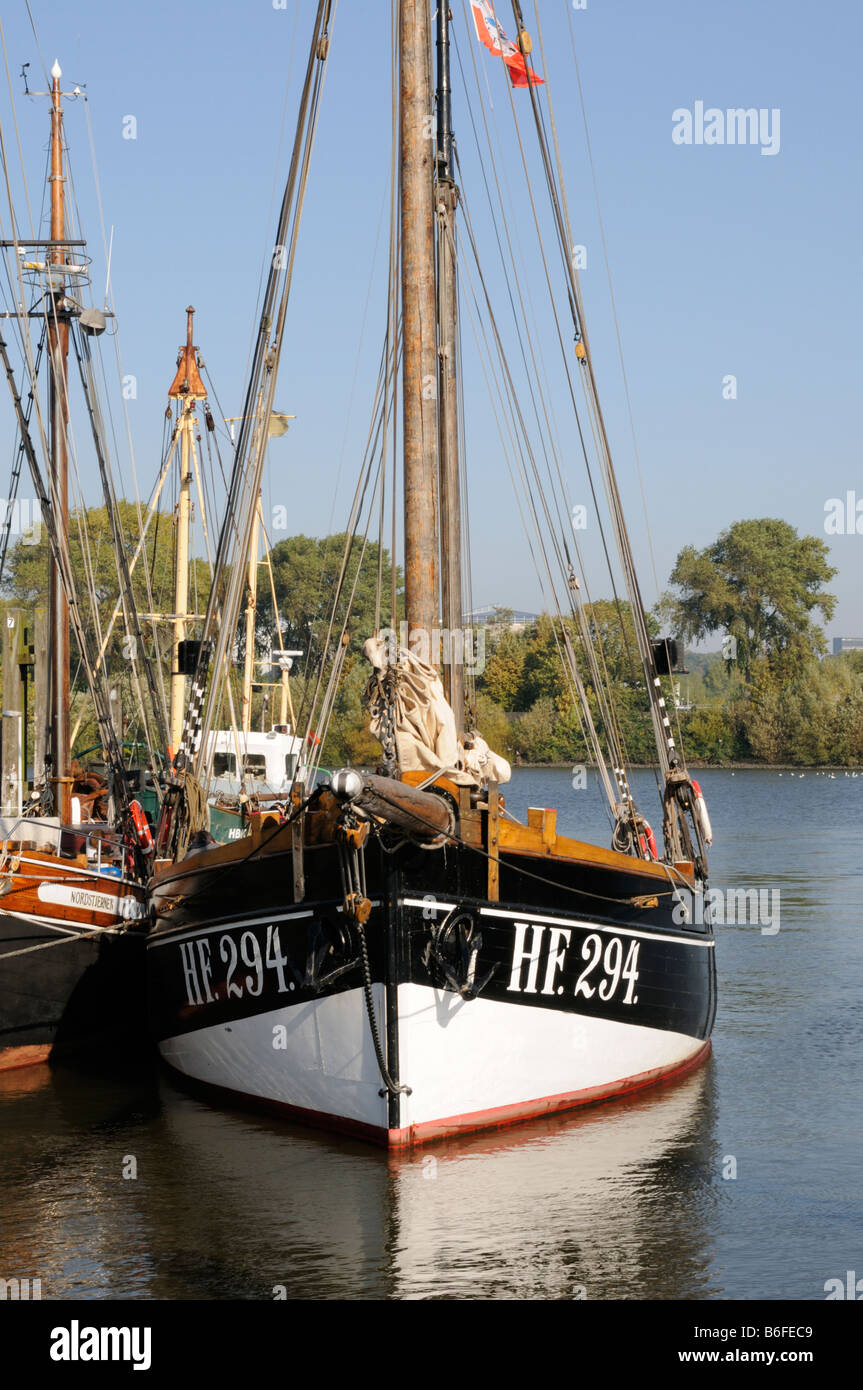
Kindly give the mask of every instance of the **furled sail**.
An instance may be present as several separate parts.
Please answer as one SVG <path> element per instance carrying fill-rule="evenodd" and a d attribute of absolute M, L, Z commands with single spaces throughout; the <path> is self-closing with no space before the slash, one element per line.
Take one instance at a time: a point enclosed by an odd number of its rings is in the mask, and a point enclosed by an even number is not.
<path fill-rule="evenodd" d="M 396 655 L 382 637 L 374 637 L 364 642 L 363 653 L 378 673 L 388 670 L 395 672 L 391 710 L 398 763 L 402 771 L 445 771 L 452 781 L 464 785 L 480 785 L 489 778 L 501 784 L 510 780 L 511 764 L 493 751 L 478 733 L 473 733 L 462 743 L 457 739 L 455 716 L 445 697 L 442 683 L 436 668 L 424 662 L 408 648 L 399 647 Z M 370 725 L 371 733 L 383 743 L 384 717 L 379 709 L 373 707 Z"/>

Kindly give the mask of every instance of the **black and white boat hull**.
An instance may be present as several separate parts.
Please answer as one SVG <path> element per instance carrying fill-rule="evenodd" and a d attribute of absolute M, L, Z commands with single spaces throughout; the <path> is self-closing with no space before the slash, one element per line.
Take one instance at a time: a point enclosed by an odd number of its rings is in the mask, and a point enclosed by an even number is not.
<path fill-rule="evenodd" d="M 147 1039 L 144 985 L 144 938 L 141 932 L 124 929 L 94 933 L 93 927 L 58 926 L 51 922 L 0 915 L 0 1072 L 62 1058 L 103 1057 L 142 1051 Z"/>
<path fill-rule="evenodd" d="M 306 1122 L 344 1129 L 396 1148 L 609 1099 L 680 1074 L 706 1057 L 715 1003 L 713 939 L 709 929 L 668 929 L 463 901 L 411 893 L 375 901 L 366 932 L 371 990 L 366 991 L 358 931 L 335 901 L 306 904 L 264 915 L 232 916 L 197 926 L 161 927 L 149 938 L 147 955 L 153 1025 L 163 1059 L 186 1078 L 269 1105 Z"/>

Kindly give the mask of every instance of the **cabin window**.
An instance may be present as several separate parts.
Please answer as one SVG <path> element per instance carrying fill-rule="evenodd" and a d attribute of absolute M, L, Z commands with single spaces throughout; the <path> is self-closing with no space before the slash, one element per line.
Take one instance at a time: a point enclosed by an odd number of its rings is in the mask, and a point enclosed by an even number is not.
<path fill-rule="evenodd" d="M 286 777 L 289 781 L 293 779 L 296 762 L 296 756 L 291 754 L 285 756 L 285 767 Z"/>
<path fill-rule="evenodd" d="M 245 776 L 250 776 L 258 777 L 266 775 L 266 759 L 265 755 L 247 754 L 243 760 L 243 771 Z"/>
<path fill-rule="evenodd" d="M 220 777 L 235 775 L 236 769 L 236 760 L 234 754 L 223 752 L 218 752 L 214 754 L 213 769 L 213 776 Z"/>

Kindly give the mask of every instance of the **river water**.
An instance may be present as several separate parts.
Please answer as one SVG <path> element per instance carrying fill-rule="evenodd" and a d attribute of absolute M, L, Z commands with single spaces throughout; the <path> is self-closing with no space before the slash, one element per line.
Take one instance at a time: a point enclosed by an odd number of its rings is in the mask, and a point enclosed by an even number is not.
<path fill-rule="evenodd" d="M 715 830 L 710 879 L 714 887 L 763 890 L 756 919 L 717 926 L 719 1006 L 712 1059 L 697 1073 L 653 1093 L 495 1134 L 474 1136 L 396 1159 L 363 1144 L 198 1102 L 154 1071 L 108 1078 L 39 1067 L 0 1078 L 0 1276 L 41 1278 L 42 1298 L 274 1299 L 825 1299 L 825 1283 L 863 1269 L 861 1150 L 863 1110 L 863 775 L 708 770 L 700 775 Z M 556 805 L 561 832 L 608 842 L 607 826 L 594 782 L 582 789 L 567 771 L 520 769 L 507 790 L 509 809 L 522 816 L 528 805 Z M 637 773 L 636 792 L 643 809 L 659 805 L 648 773 Z"/>

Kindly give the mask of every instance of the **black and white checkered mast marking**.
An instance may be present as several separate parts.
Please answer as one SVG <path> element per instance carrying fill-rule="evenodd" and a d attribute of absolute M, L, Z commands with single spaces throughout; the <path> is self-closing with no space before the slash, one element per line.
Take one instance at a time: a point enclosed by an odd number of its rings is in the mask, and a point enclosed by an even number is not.
<path fill-rule="evenodd" d="M 189 702 L 180 745 L 175 763 L 178 768 L 189 768 L 195 760 L 200 747 L 203 722 L 203 712 L 207 686 L 207 677 L 213 650 L 213 640 L 210 638 L 202 643 L 194 676 L 191 683 Z"/>

